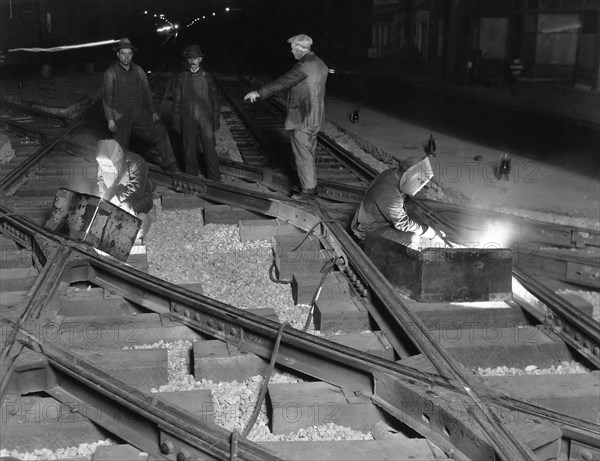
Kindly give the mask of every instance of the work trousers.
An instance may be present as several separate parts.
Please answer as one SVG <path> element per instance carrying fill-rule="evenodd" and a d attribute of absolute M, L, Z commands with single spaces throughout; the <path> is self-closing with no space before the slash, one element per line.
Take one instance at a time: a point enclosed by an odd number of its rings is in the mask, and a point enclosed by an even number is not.
<path fill-rule="evenodd" d="M 205 171 L 206 177 L 211 180 L 218 181 L 221 179 L 216 146 L 215 134 L 211 123 L 207 122 L 199 125 L 191 119 L 182 119 L 182 139 L 185 156 L 185 173 L 192 175 L 198 175 L 200 171 L 199 165 L 203 164 Z"/>
<path fill-rule="evenodd" d="M 317 176 L 315 160 L 316 156 L 317 140 L 317 135 L 321 127 L 305 127 L 303 128 L 291 130 L 290 134 L 291 144 L 295 159 L 297 172 L 302 190 L 311 190 L 317 188 Z"/>
<path fill-rule="evenodd" d="M 153 122 L 151 114 L 146 111 L 140 114 L 132 113 L 126 113 L 116 121 L 116 131 L 113 138 L 118 142 L 124 150 L 129 150 L 130 137 L 132 133 L 143 141 L 152 145 L 156 148 L 160 159 L 156 159 L 150 152 L 139 153 L 144 159 L 151 163 L 155 163 L 159 160 L 161 167 L 166 167 L 177 161 L 176 160 L 167 131 L 162 122 Z"/>

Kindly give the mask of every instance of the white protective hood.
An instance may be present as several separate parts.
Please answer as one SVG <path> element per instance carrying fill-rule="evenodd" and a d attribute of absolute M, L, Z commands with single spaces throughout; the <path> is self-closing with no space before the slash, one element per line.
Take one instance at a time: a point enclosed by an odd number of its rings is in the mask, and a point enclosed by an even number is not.
<path fill-rule="evenodd" d="M 416 195 L 431 179 L 434 175 L 434 173 L 428 157 L 424 157 L 426 158 L 407 169 L 400 179 L 399 188 L 401 192 L 410 196 Z"/>

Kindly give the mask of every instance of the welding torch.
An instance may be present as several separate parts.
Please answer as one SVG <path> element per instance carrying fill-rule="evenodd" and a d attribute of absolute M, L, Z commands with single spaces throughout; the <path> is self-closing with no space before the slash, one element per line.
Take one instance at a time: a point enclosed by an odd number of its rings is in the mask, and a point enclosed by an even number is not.
<path fill-rule="evenodd" d="M 114 186 L 106 190 L 103 191 L 99 199 L 98 204 L 95 209 L 94 213 L 84 235 L 83 240 L 85 241 L 86 238 L 97 215 L 102 201 L 104 200 L 109 201 L 115 196 L 118 188 Z"/>
<path fill-rule="evenodd" d="M 94 213 L 87 228 L 83 238 L 84 242 L 86 238 L 97 215 L 100 207 L 100 205 L 106 194 L 106 190 L 99 199 L 98 204 L 95 209 Z"/>

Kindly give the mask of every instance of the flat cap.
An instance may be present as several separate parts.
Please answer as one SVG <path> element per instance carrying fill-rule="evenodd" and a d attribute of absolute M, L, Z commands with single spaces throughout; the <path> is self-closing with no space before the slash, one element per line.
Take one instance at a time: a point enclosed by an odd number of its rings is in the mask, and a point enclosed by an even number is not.
<path fill-rule="evenodd" d="M 121 38 L 118 42 L 113 48 L 116 52 L 122 49 L 130 49 L 135 51 L 138 47 L 134 47 L 130 40 L 127 38 Z"/>
<path fill-rule="evenodd" d="M 313 39 L 309 36 L 304 34 L 300 34 L 289 38 L 288 43 L 295 45 L 308 51 L 313 43 Z"/>

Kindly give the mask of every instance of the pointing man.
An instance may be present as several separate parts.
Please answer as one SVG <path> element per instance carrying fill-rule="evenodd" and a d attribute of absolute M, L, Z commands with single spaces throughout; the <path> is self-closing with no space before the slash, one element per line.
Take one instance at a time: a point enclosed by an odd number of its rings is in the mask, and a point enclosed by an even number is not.
<path fill-rule="evenodd" d="M 298 62 L 286 73 L 275 80 L 245 95 L 244 99 L 253 102 L 258 98 L 266 98 L 272 95 L 290 89 L 287 102 L 287 115 L 285 123 L 285 129 L 290 131 L 291 143 L 301 187 L 301 192 L 291 197 L 302 199 L 311 198 L 317 194 L 317 178 L 315 161 L 317 142 L 317 135 L 325 118 L 324 102 L 326 82 L 328 74 L 328 69 L 326 65 L 311 49 L 313 41 L 308 35 L 300 34 L 287 39 L 291 46 L 291 52 Z"/>

